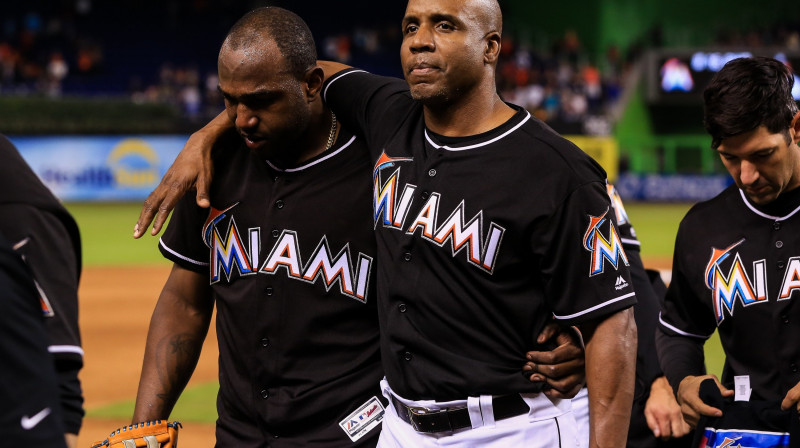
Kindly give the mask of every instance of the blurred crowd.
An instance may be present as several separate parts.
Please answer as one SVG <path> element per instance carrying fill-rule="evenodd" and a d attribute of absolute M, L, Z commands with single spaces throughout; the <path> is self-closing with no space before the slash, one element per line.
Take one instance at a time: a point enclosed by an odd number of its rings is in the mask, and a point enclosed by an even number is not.
<path fill-rule="evenodd" d="M 548 123 L 558 131 L 567 134 L 606 134 L 610 131 L 607 116 L 608 109 L 618 101 L 630 57 L 624 59 L 617 47 L 609 47 L 600 63 L 593 62 L 585 52 L 575 31 L 569 31 L 546 51 L 534 51 L 508 37 L 503 37 L 501 58 L 498 69 L 498 89 L 506 100 L 524 107 L 538 118 Z"/>
<path fill-rule="evenodd" d="M 90 0 L 30 0 L 30 5 L 7 9 L 0 21 L 0 95 L 45 95 L 51 97 L 66 95 L 128 95 L 134 102 L 168 104 L 179 109 L 187 120 L 201 122 L 217 114 L 223 104 L 217 89 L 215 57 L 219 42 L 239 11 L 221 0 L 138 2 L 131 0 L 107 3 Z M 534 48 L 510 35 L 504 36 L 498 71 L 498 88 L 505 100 L 521 105 L 563 134 L 607 134 L 611 128 L 610 110 L 619 102 L 627 74 L 641 47 L 635 45 L 624 51 L 612 45 L 600 55 L 588 54 L 575 31 L 568 31 L 545 48 Z M 318 33 L 320 57 L 363 67 L 377 73 L 400 76 L 397 54 L 400 36 L 396 24 L 377 21 L 367 27 L 356 27 L 347 32 L 325 29 Z M 782 26 L 762 30 L 719 33 L 717 45 L 773 46 L 800 49 L 800 38 L 797 31 Z M 138 23 L 123 30 L 108 24 L 105 16 L 114 12 L 124 20 Z M 245 9 L 254 6 L 248 3 L 236 6 Z"/>
<path fill-rule="evenodd" d="M 65 5 L 54 2 L 46 13 L 33 10 L 17 14 L 4 14 L 0 22 L 0 95 L 18 94 L 22 95 L 39 93 L 54 97 L 61 96 L 65 79 L 89 76 L 102 70 L 103 60 L 103 48 L 99 41 L 100 37 L 88 35 L 80 32 L 80 22 L 91 10 L 91 2 L 87 0 Z"/>

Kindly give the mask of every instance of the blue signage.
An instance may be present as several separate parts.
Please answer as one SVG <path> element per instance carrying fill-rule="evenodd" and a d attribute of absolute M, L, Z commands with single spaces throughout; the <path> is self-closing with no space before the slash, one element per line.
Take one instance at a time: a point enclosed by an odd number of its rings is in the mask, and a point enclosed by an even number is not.
<path fill-rule="evenodd" d="M 9 137 L 34 171 L 59 199 L 65 201 L 124 201 L 143 200 L 156 186 L 183 146 L 189 136 L 174 136 L 59 136 L 37 137 Z"/>

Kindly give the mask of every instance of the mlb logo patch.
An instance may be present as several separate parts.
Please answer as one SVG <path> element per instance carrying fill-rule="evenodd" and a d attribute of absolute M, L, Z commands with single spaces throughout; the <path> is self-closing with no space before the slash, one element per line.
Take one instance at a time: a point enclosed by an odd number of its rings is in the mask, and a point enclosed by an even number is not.
<path fill-rule="evenodd" d="M 357 441 L 376 427 L 382 422 L 385 413 L 385 409 L 381 402 L 375 397 L 373 397 L 358 408 L 338 424 L 353 442 Z"/>

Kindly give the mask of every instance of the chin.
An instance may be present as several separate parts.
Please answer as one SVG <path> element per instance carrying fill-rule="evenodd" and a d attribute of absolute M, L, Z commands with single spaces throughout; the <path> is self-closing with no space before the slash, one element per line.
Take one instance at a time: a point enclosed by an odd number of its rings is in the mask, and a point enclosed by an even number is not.
<path fill-rule="evenodd" d="M 410 92 L 413 99 L 427 106 L 437 106 L 446 105 L 451 102 L 448 94 L 442 89 L 431 88 L 428 86 L 424 87 L 419 86 L 410 88 Z"/>

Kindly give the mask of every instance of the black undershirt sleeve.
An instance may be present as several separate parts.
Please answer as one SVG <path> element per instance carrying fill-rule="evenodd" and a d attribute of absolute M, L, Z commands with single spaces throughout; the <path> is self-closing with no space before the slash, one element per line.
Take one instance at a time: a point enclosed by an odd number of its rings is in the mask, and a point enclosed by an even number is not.
<path fill-rule="evenodd" d="M 680 383 L 685 377 L 705 374 L 704 355 L 703 349 L 704 341 L 696 338 L 669 334 L 660 327 L 656 330 L 656 346 L 661 367 L 669 382 L 676 394 Z"/>

